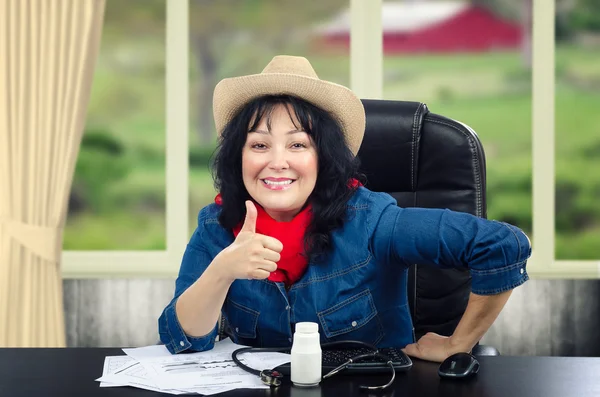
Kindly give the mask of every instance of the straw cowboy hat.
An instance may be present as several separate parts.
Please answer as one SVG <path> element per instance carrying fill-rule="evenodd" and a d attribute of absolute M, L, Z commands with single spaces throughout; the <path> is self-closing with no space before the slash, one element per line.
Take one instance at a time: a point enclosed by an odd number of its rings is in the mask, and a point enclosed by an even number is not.
<path fill-rule="evenodd" d="M 308 60 L 304 57 L 288 56 L 275 56 L 260 74 L 222 79 L 215 88 L 213 99 L 213 111 L 217 131 L 220 136 L 224 128 L 246 103 L 258 97 L 266 95 L 290 95 L 303 99 L 328 112 L 340 123 L 350 149 L 356 155 L 361 144 L 365 129 L 365 112 L 361 100 L 349 89 L 340 85 L 319 79 Z"/>

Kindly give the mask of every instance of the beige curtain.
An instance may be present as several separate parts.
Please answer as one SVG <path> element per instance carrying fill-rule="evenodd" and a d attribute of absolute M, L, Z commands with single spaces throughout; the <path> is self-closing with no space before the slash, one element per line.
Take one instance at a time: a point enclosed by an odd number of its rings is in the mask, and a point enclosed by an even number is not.
<path fill-rule="evenodd" d="M 64 226 L 71 183 L 85 121 L 91 85 L 102 29 L 105 0 L 0 0 L 0 346 L 29 347 L 65 347 L 65 333 L 60 262 Z"/>

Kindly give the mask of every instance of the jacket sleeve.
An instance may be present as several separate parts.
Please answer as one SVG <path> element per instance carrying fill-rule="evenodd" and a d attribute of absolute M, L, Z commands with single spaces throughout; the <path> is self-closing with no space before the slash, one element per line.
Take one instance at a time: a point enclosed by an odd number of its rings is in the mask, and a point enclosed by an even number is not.
<path fill-rule="evenodd" d="M 531 254 L 531 245 L 529 239 L 523 231 L 516 227 L 506 223 L 480 218 L 470 214 L 448 210 L 417 208 L 400 208 L 392 202 L 379 200 L 374 206 L 371 219 L 372 223 L 372 247 L 375 256 L 390 261 L 411 264 L 430 264 L 442 267 L 469 268 L 472 278 L 472 292 L 482 295 L 495 294 L 515 288 L 527 281 L 526 263 Z"/>
<path fill-rule="evenodd" d="M 192 236 L 185 250 L 176 283 L 174 297 L 164 310 L 158 320 L 158 324 L 160 340 L 172 354 L 188 351 L 205 351 L 213 348 L 218 329 L 218 324 L 216 324 L 212 331 L 201 337 L 193 337 L 186 335 L 178 320 L 175 308 L 178 297 L 199 278 L 211 262 L 212 258 L 206 250 L 202 242 L 202 235 L 204 228 L 202 220 L 202 212 L 199 213 L 198 226 Z"/>

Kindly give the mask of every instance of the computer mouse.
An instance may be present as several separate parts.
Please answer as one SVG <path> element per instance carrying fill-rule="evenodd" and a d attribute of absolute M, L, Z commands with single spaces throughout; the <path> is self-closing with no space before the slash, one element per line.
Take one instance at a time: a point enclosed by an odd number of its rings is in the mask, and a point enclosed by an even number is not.
<path fill-rule="evenodd" d="M 438 369 L 439 376 L 443 378 L 460 379 L 470 378 L 478 372 L 480 365 L 477 359 L 472 354 L 461 352 L 463 353 L 457 353 L 450 356 L 441 363 Z"/>

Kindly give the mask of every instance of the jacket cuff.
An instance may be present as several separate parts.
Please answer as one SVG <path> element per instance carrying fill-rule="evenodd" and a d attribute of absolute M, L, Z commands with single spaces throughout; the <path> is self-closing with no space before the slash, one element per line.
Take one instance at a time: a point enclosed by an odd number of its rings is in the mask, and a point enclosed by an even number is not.
<path fill-rule="evenodd" d="M 187 350 L 194 351 L 202 351 L 211 350 L 214 346 L 215 339 L 217 334 L 217 325 L 207 334 L 201 337 L 193 337 L 186 335 L 177 318 L 175 307 L 177 300 L 176 298 L 164 311 L 159 320 L 160 339 L 172 354 L 176 354 Z"/>
<path fill-rule="evenodd" d="M 531 244 L 529 239 L 525 233 L 517 227 L 503 222 L 502 223 L 512 232 L 515 238 L 518 249 L 516 263 L 500 268 L 485 269 L 479 270 L 471 268 L 470 270 L 472 278 L 472 292 L 481 295 L 491 295 L 496 294 L 513 289 L 529 280 L 526 268 L 527 261 L 531 255 Z"/>
<path fill-rule="evenodd" d="M 502 268 L 489 269 L 483 270 L 470 269 L 472 280 L 471 289 L 473 293 L 480 295 L 492 295 L 513 289 L 526 282 L 529 278 L 526 269 L 526 261 L 522 261 Z"/>

